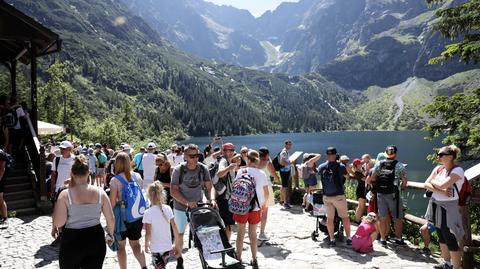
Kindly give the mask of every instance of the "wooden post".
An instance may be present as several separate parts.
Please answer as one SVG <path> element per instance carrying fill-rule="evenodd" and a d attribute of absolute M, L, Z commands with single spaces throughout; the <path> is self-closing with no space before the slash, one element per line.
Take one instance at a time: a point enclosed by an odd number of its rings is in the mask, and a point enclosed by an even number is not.
<path fill-rule="evenodd" d="M 40 162 L 39 167 L 39 172 L 40 190 L 40 200 L 45 201 L 47 200 L 46 180 L 46 162 L 45 149 L 43 145 L 40 148 L 40 154 L 39 158 Z"/>
<path fill-rule="evenodd" d="M 460 211 L 464 228 L 465 233 L 463 241 L 463 247 L 467 246 L 471 246 L 472 242 L 472 234 L 471 227 L 469 210 L 469 206 L 468 205 L 466 206 L 462 206 L 460 207 Z M 464 251 L 463 253 L 462 262 L 462 268 L 465 269 L 473 269 L 474 267 L 473 265 L 474 261 L 473 257 L 473 253 L 468 251 Z"/>

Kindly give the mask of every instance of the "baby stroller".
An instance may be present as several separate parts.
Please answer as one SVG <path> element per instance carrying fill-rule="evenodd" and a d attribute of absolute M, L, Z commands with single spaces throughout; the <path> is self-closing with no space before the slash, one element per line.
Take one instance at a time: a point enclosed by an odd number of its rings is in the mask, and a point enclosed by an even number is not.
<path fill-rule="evenodd" d="M 214 209 L 208 206 L 212 204 L 199 203 L 197 208 L 193 209 L 187 211 L 187 215 L 190 225 L 190 234 L 194 240 L 194 245 L 198 250 L 203 269 L 215 269 L 219 268 L 232 269 L 243 268 L 239 260 L 237 259 L 235 249 L 230 244 L 226 235 L 225 226 L 218 212 Z"/>
<path fill-rule="evenodd" d="M 321 189 L 315 189 L 308 197 L 309 201 L 313 206 L 313 210 L 311 214 L 316 218 L 316 225 L 315 230 L 311 233 L 311 237 L 313 241 L 317 241 L 317 237 L 319 236 L 319 230 L 323 232 L 323 233 L 328 236 L 326 212 L 323 201 L 323 193 Z M 336 239 L 341 239 L 343 236 L 343 225 L 336 211 L 335 213 L 334 222 L 334 231 Z"/>

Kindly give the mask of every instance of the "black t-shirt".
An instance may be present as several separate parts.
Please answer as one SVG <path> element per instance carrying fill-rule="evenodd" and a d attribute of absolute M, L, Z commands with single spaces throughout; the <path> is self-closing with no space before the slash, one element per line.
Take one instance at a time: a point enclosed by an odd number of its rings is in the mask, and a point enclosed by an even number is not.
<path fill-rule="evenodd" d="M 171 183 L 171 177 L 170 172 L 168 169 L 165 173 L 161 173 L 159 168 L 157 166 L 156 174 L 156 178 L 154 179 L 163 183 Z"/>

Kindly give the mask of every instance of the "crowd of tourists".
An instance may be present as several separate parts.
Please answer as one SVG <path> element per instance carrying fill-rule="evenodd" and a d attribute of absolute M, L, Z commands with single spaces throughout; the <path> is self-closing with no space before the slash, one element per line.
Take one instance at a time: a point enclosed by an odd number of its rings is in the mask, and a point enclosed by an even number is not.
<path fill-rule="evenodd" d="M 285 211 L 291 209 L 291 185 L 295 172 L 304 181 L 305 195 L 302 205 L 308 213 L 315 206 L 309 196 L 322 189 L 322 207 L 326 214 L 327 239 L 329 247 L 337 247 L 334 224 L 337 217 L 341 221 L 345 234 L 345 243 L 360 253 L 372 252 L 375 239 L 384 247 L 390 242 L 395 245 L 406 245 L 402 238 L 404 207 L 401 193 L 407 184 L 406 165 L 397 160 L 397 146 L 390 145 L 374 159 L 366 154 L 352 161 L 345 155 L 340 155 L 333 146 L 325 150 L 326 162 L 319 163 L 322 155 L 317 153 L 305 153 L 300 163 L 291 158 L 292 141 L 285 141 L 281 152 L 272 157 L 268 148 L 251 149 L 224 142 L 207 146 L 202 152 L 197 145 L 174 145 L 166 151 L 160 151 L 153 142 L 135 152 L 129 144 L 121 144 L 117 152 L 104 144 L 80 145 L 65 141 L 59 144 L 59 157 L 52 153 L 48 156 L 49 182 L 54 209 L 52 225 L 52 235 L 60 245 L 59 260 L 61 268 L 102 268 L 107 246 L 116 251 L 120 268 L 127 268 L 126 240 L 141 268 L 147 268 L 145 253 L 151 254 L 154 268 L 165 268 L 166 262 L 176 259 L 176 268 L 183 268 L 182 252 L 185 234 L 192 212 L 206 203 L 217 211 L 224 225 L 227 241 L 231 240 L 233 226 L 236 225 L 235 251 L 232 255 L 241 262 L 245 233 L 249 236 L 252 268 L 258 268 L 257 253 L 257 240 L 268 241 L 269 237 L 266 231 L 269 207 L 275 204 L 273 186 L 275 182 L 280 182 L 280 203 Z M 429 240 L 429 232 L 437 231 L 444 263 L 436 268 L 460 268 L 461 251 L 458 244 L 464 233 L 458 206 L 458 201 L 464 180 L 463 169 L 454 163 L 460 151 L 454 145 L 439 149 L 438 164 L 424 184 L 432 192 L 426 216 L 428 222 L 421 230 L 425 240 Z M 356 182 L 356 196 L 358 203 L 353 220 L 357 226 L 356 233 L 352 235 L 344 184 L 349 180 Z M 100 214 L 105 215 L 106 225 L 105 230 L 100 223 Z M 141 242 L 143 228 L 146 234 Z M 393 236 L 390 232 L 393 221 Z"/>

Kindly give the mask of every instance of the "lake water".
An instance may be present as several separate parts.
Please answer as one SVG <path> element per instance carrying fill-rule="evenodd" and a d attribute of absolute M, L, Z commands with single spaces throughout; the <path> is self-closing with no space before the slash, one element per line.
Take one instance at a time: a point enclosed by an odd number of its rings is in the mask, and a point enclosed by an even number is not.
<path fill-rule="evenodd" d="M 441 146 L 440 139 L 435 139 L 432 141 L 425 140 L 426 133 L 421 131 L 368 131 L 356 132 L 347 132 L 296 133 L 287 133 L 223 137 L 223 141 L 234 143 L 238 152 L 241 146 L 256 149 L 264 145 L 269 148 L 272 156 L 275 156 L 283 147 L 283 142 L 287 139 L 292 140 L 293 144 L 291 152 L 298 151 L 318 153 L 322 154 L 321 162 L 325 160 L 325 151 L 328 146 L 332 146 L 336 147 L 339 154 L 346 154 L 350 159 L 359 158 L 366 153 L 370 154 L 374 159 L 379 152 L 384 151 L 387 145 L 393 144 L 398 147 L 398 152 L 397 159 L 402 162 L 408 164 L 407 169 L 407 176 L 409 180 L 423 182 L 431 172 L 435 165 L 426 159 L 426 156 L 432 152 L 433 148 L 437 148 Z M 409 213 L 422 216 L 425 211 L 427 201 L 423 196 L 423 191 L 417 190 L 407 190 L 403 194 L 406 201 Z M 180 143 L 194 143 L 198 145 L 203 149 L 204 146 L 212 142 L 212 137 L 194 137 Z"/>

